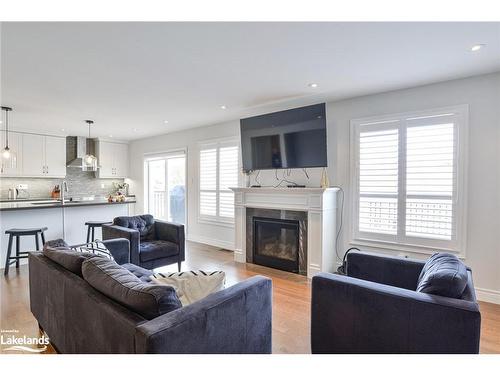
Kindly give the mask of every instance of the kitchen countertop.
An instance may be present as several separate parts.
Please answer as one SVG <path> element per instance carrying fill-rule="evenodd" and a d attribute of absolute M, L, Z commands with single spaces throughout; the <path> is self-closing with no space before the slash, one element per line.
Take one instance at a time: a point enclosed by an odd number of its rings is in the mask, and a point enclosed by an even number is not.
<path fill-rule="evenodd" d="M 9 203 L 20 202 L 40 201 L 42 201 L 55 200 L 49 196 L 48 197 L 28 198 L 22 198 L 12 199 L 4 198 L 0 198 L 0 203 L 9 202 Z"/>
<path fill-rule="evenodd" d="M 128 198 L 125 202 L 113 202 L 111 203 L 105 200 L 85 200 L 79 201 L 65 202 L 64 204 L 59 201 L 50 200 L 44 201 L 18 201 L 0 202 L 0 211 L 26 210 L 33 209 L 60 208 L 66 208 L 86 206 L 90 206 L 117 205 L 137 203 L 135 199 Z"/>

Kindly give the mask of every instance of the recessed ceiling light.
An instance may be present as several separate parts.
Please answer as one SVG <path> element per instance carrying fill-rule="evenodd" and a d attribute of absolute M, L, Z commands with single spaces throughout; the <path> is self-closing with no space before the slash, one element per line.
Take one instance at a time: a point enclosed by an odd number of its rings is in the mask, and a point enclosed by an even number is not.
<path fill-rule="evenodd" d="M 312 88 L 317 88 L 318 86 L 318 84 L 316 83 L 309 83 L 308 86 Z"/>
<path fill-rule="evenodd" d="M 59 129 L 62 131 L 60 132 L 65 132 L 65 129 L 63 128 Z"/>
<path fill-rule="evenodd" d="M 223 110 L 227 109 L 228 108 L 224 105 L 222 105 L 219 107 Z"/>
<path fill-rule="evenodd" d="M 111 134 L 108 136 L 111 138 L 113 138 L 113 135 Z"/>
<path fill-rule="evenodd" d="M 133 128 L 133 131 L 136 132 L 139 130 L 137 128 Z"/>
<path fill-rule="evenodd" d="M 168 120 L 164 120 L 164 124 L 168 124 L 169 121 Z"/>
<path fill-rule="evenodd" d="M 486 45 L 484 44 L 475 44 L 477 45 L 473 45 L 471 48 L 471 51 L 474 52 L 478 51 Z"/>

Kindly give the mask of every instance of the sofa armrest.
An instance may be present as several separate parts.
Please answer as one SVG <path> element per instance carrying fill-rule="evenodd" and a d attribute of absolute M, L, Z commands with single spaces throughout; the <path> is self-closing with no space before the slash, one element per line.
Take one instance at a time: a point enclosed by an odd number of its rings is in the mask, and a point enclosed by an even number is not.
<path fill-rule="evenodd" d="M 176 243 L 179 247 L 179 261 L 185 261 L 185 229 L 183 224 L 173 223 L 160 220 L 155 220 L 155 231 L 157 239 L 171 242 Z"/>
<path fill-rule="evenodd" d="M 477 303 L 422 293 L 344 276 L 323 273 L 312 278 L 311 349 L 313 353 L 477 353 L 479 349 L 480 325 L 480 315 Z"/>
<path fill-rule="evenodd" d="M 141 324 L 136 328 L 136 353 L 189 353 L 193 354 L 228 353 L 271 353 L 272 319 L 272 284 L 270 279 L 260 276 L 256 276 L 223 290 L 210 295 L 199 301 Z"/>
<path fill-rule="evenodd" d="M 139 257 L 140 235 L 138 230 L 132 229 L 127 228 L 116 225 L 102 225 L 102 232 L 103 240 L 107 240 L 119 238 L 123 238 L 128 240 L 130 244 L 130 262 L 134 264 L 139 264 Z"/>
<path fill-rule="evenodd" d="M 377 254 L 365 252 L 352 251 L 347 256 L 347 275 L 351 277 L 412 290 L 416 290 L 419 276 L 424 265 L 425 261 Z"/>
<path fill-rule="evenodd" d="M 121 264 L 130 263 L 130 243 L 128 239 L 122 238 L 117 238 L 115 239 L 103 240 L 102 242 L 110 252 L 116 262 L 121 265 Z"/>

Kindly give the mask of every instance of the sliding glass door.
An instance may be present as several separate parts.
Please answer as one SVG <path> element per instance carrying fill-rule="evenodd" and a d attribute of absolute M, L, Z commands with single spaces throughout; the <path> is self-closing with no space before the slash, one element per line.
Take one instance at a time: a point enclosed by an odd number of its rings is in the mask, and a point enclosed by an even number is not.
<path fill-rule="evenodd" d="M 178 152 L 174 153 L 170 153 L 159 156 L 149 157 L 145 159 L 145 186 L 147 190 L 146 195 L 147 203 L 146 207 L 148 212 L 158 219 L 185 224 L 186 210 L 186 157 L 185 152 Z"/>

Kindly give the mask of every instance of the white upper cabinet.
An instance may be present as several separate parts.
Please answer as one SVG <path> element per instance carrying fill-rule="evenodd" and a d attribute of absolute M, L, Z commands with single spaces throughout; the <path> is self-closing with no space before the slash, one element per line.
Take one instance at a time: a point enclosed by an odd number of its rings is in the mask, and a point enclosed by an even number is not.
<path fill-rule="evenodd" d="M 114 163 L 115 167 L 115 177 L 125 178 L 128 177 L 128 166 L 129 162 L 128 157 L 128 144 L 115 144 L 115 152 L 114 154 L 116 158 Z"/>
<path fill-rule="evenodd" d="M 47 136 L 45 139 L 45 157 L 46 175 L 52 177 L 62 177 L 66 175 L 66 138 L 57 137 L 53 137 Z"/>
<path fill-rule="evenodd" d="M 128 144 L 108 142 L 99 140 L 97 145 L 98 161 L 100 167 L 98 171 L 98 178 L 126 178 L 128 175 Z"/>
<path fill-rule="evenodd" d="M 9 132 L 9 147 L 15 156 L 16 160 L 15 166 L 16 167 L 12 168 L 10 163 L 4 163 L 3 160 L 0 160 L 0 176 L 5 177 L 11 177 L 20 176 L 22 172 L 22 139 L 21 134 L 13 132 Z M 0 131 L 0 149 L 3 150 L 6 145 L 5 131 Z"/>
<path fill-rule="evenodd" d="M 28 134 L 23 134 L 22 139 L 23 145 L 22 150 L 23 148 L 22 156 L 23 162 L 22 175 L 27 177 L 38 176 L 45 176 L 45 160 L 44 151 L 45 147 L 44 143 L 44 136 L 40 135 Z"/>
<path fill-rule="evenodd" d="M 29 134 L 22 134 L 22 176 L 27 177 L 64 177 L 66 174 L 66 139 L 61 137 L 57 137 Z"/>

